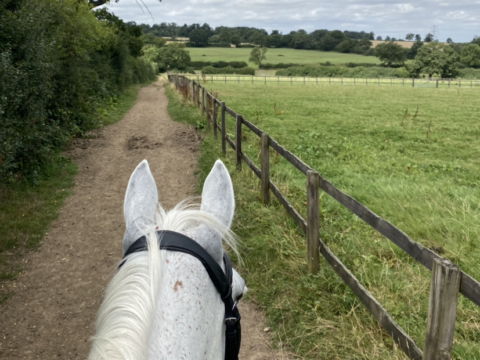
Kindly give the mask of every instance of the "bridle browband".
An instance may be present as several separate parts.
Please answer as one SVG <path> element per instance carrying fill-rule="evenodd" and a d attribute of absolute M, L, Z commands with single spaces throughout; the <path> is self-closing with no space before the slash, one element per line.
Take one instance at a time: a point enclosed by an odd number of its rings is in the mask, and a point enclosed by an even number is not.
<path fill-rule="evenodd" d="M 159 249 L 185 253 L 195 257 L 203 264 L 210 278 L 220 295 L 225 307 L 225 322 L 226 326 L 225 339 L 225 360 L 238 360 L 238 354 L 240 349 L 241 337 L 240 315 L 237 306 L 237 302 L 232 299 L 232 290 L 233 272 L 231 263 L 227 254 L 223 252 L 223 260 L 225 268 L 225 273 L 217 262 L 196 242 L 183 234 L 167 230 L 156 231 L 159 242 Z M 120 269 L 127 260 L 126 257 L 134 253 L 148 250 L 146 237 L 142 236 L 133 243 L 127 250 L 119 267 Z"/>

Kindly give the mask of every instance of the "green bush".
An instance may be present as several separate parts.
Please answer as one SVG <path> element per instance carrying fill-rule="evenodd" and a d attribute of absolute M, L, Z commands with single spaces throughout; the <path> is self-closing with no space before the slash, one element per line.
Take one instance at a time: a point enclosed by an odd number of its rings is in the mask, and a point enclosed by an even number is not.
<path fill-rule="evenodd" d="M 255 69 L 248 67 L 237 69 L 230 66 L 223 68 L 216 68 L 212 66 L 207 66 L 202 69 L 202 73 L 205 74 L 227 74 L 248 75 L 255 75 Z"/>
<path fill-rule="evenodd" d="M 379 78 L 402 77 L 409 77 L 407 76 L 400 76 L 403 72 L 402 68 L 397 69 L 377 66 L 375 67 L 367 67 L 361 66 L 352 68 L 345 66 L 320 66 L 307 65 L 303 66 L 297 66 L 279 70 L 276 73 L 277 76 L 298 76 L 321 77 L 334 77 L 357 78 Z M 407 74 L 405 69 L 404 75 Z"/>
<path fill-rule="evenodd" d="M 53 154 L 72 136 L 78 135 L 98 124 L 98 110 L 104 102 L 129 85 L 153 79 L 155 75 L 151 65 L 131 55 L 139 55 L 139 39 L 141 32 L 128 27 L 120 20 L 104 10 L 93 13 L 87 3 L 74 0 L 3 0 L 0 5 L 0 183 L 24 179 L 35 182 L 53 158 Z"/>
<path fill-rule="evenodd" d="M 229 62 L 223 61 L 212 62 L 206 61 L 191 61 L 189 66 L 195 69 L 201 69 L 205 67 L 210 66 L 217 68 L 224 68 L 229 66 L 238 69 L 243 68 L 248 66 L 247 62 L 241 61 L 233 61 Z"/>
<path fill-rule="evenodd" d="M 465 68 L 463 69 L 459 69 L 458 72 L 458 77 L 466 79 L 480 79 L 480 69 L 469 68 Z"/>

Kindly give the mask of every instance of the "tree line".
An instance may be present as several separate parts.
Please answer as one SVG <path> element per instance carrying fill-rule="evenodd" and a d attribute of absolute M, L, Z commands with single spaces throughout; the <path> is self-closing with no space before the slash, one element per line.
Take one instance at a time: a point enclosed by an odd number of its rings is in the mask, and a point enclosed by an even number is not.
<path fill-rule="evenodd" d="M 285 34 L 280 33 L 277 29 L 268 34 L 267 30 L 250 27 L 229 27 L 221 26 L 213 28 L 206 24 L 195 24 L 179 26 L 174 23 L 162 23 L 153 25 L 143 24 L 138 25 L 145 34 L 150 34 L 160 37 L 169 37 L 174 38 L 181 37 L 185 37 L 189 38 L 189 45 L 194 47 L 217 46 L 230 47 L 230 44 L 238 46 L 243 43 L 247 43 L 252 45 L 279 48 L 286 48 L 329 51 L 337 51 L 347 53 L 353 53 L 373 55 L 371 51 L 367 53 L 371 46 L 371 40 L 374 40 L 374 33 L 361 31 L 320 30 L 316 30 L 310 33 L 302 29 Z"/>

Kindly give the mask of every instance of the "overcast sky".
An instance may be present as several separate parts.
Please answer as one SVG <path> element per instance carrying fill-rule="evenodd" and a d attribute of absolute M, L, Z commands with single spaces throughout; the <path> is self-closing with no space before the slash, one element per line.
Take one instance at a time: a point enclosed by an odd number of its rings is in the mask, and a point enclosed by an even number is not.
<path fill-rule="evenodd" d="M 207 23 L 212 27 L 221 26 L 245 26 L 262 28 L 268 31 L 279 30 L 285 34 L 293 30 L 303 29 L 309 32 L 318 29 L 364 31 L 368 32 L 373 31 L 375 36 L 403 38 L 410 32 L 424 36 L 436 25 L 438 32 L 438 40 L 445 41 L 449 36 L 455 42 L 470 42 L 476 34 L 480 36 L 480 0 L 467 1 L 463 0 L 449 1 L 418 0 L 414 2 L 395 2 L 376 0 L 345 0 L 341 1 L 329 0 L 257 0 L 164 0 L 160 3 L 156 0 L 143 0 L 148 10 L 142 4 L 142 0 L 121 0 L 117 3 L 112 0 L 108 8 L 125 21 L 133 21 L 150 25 L 163 22 L 180 24 Z"/>

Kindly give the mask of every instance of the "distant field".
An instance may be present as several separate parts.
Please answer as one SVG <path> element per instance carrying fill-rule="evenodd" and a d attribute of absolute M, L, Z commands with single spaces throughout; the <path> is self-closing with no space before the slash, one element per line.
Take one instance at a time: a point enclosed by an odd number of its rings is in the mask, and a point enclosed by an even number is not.
<path fill-rule="evenodd" d="M 283 49 L 268 49 L 264 63 L 287 63 L 314 64 L 323 63 L 328 61 L 334 64 L 342 64 L 351 62 L 356 63 L 365 63 L 380 64 L 379 60 L 375 57 L 371 56 L 365 56 L 353 54 L 345 54 L 334 52 L 324 52 L 312 50 L 298 50 L 281 48 Z M 192 61 L 243 61 L 248 62 L 252 48 L 216 48 L 208 47 L 206 48 L 188 48 Z M 255 64 L 249 62 L 249 66 L 256 68 Z"/>
<path fill-rule="evenodd" d="M 215 82 L 204 85 L 232 109 L 251 121 L 305 161 L 336 186 L 400 228 L 416 241 L 450 259 L 475 278 L 480 280 L 480 195 L 479 156 L 478 89 L 453 88 L 428 89 L 394 86 L 348 86 L 315 84 L 227 83 Z M 401 354 L 323 260 L 319 276 L 305 276 L 305 243 L 292 221 L 287 219 L 279 205 L 264 207 L 258 204 L 259 190 L 257 181 L 245 165 L 242 173 L 233 171 L 236 186 L 237 210 L 235 230 L 242 240 L 243 256 L 247 265 L 247 281 L 252 295 L 265 311 L 282 344 L 286 344 L 306 359 L 405 359 Z M 343 209 L 323 193 L 320 206 L 320 236 L 422 349 L 423 345 L 431 274 L 354 216 Z M 480 360 L 480 309 L 460 295 L 452 360 Z M 303 215 L 305 211 L 305 177 L 272 152 L 270 156 L 271 179 Z M 242 151 L 259 166 L 259 140 L 244 127 Z M 235 131 L 234 119 L 227 117 L 227 135 L 232 136 Z"/>

